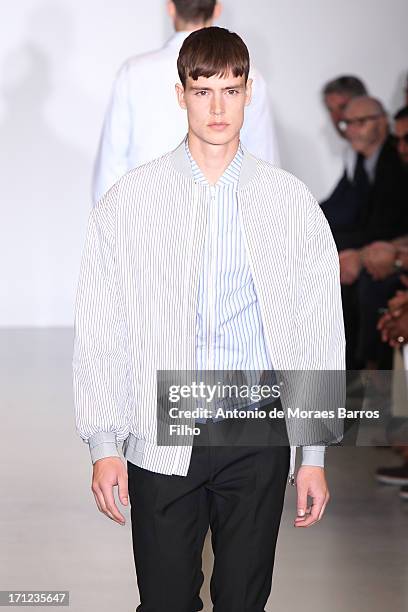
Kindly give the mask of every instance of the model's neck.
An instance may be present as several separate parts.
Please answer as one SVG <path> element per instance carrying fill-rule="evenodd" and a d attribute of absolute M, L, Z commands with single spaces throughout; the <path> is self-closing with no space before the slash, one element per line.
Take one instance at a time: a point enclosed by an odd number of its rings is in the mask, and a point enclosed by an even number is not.
<path fill-rule="evenodd" d="M 205 27 L 209 27 L 213 24 L 212 23 L 211 21 L 199 23 L 189 23 L 176 19 L 174 22 L 174 28 L 176 32 L 192 32 L 201 29 Z"/>
<path fill-rule="evenodd" d="M 206 178 L 211 185 L 215 184 L 224 172 L 234 158 L 237 152 L 239 144 L 239 133 L 234 139 L 227 143 L 223 144 L 212 144 L 200 139 L 190 130 L 188 133 L 188 145 L 192 156 Z"/>

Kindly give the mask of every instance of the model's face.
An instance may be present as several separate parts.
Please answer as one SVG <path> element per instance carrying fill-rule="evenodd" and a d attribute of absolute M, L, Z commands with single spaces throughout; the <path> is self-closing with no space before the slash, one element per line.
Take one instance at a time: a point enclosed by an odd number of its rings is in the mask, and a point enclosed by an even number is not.
<path fill-rule="evenodd" d="M 344 112 L 348 104 L 351 99 L 350 95 L 338 93 L 331 93 L 326 95 L 324 99 L 325 105 L 329 113 L 334 126 L 340 136 L 344 138 L 345 136 L 344 132 L 341 131 L 338 126 L 339 121 L 344 120 Z"/>
<path fill-rule="evenodd" d="M 405 119 L 400 119 L 395 122 L 394 130 L 394 134 L 397 140 L 397 144 L 398 152 L 403 163 L 408 167 L 408 118 L 403 118 Z"/>
<path fill-rule="evenodd" d="M 202 76 L 195 80 L 188 76 L 185 89 L 179 84 L 175 85 L 180 106 L 187 110 L 189 129 L 199 139 L 210 144 L 226 144 L 238 136 L 244 120 L 244 108 L 250 103 L 252 79 L 248 79 L 247 85 L 244 76 L 234 77 L 231 72 L 227 77 L 213 76 L 208 78 Z"/>

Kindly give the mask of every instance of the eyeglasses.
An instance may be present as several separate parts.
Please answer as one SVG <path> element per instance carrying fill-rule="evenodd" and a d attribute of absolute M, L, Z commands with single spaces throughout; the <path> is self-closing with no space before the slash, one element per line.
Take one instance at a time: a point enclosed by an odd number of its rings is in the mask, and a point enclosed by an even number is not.
<path fill-rule="evenodd" d="M 338 122 L 338 126 L 341 131 L 345 132 L 348 127 L 354 125 L 358 127 L 362 127 L 369 121 L 377 119 L 384 115 L 382 113 L 378 113 L 374 115 L 368 115 L 351 119 L 345 119 Z"/>
<path fill-rule="evenodd" d="M 408 145 L 408 133 L 407 133 L 402 136 L 399 137 L 395 135 L 393 135 L 393 140 L 395 145 L 398 146 L 400 142 L 404 143 L 404 144 Z"/>

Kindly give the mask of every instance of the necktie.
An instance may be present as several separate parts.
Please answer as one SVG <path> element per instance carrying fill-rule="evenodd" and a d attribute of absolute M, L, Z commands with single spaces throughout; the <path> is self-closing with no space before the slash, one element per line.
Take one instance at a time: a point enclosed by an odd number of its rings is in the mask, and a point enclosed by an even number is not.
<path fill-rule="evenodd" d="M 370 184 L 367 172 L 365 168 L 364 162 L 365 158 L 360 152 L 357 157 L 353 180 L 353 185 L 360 198 L 363 199 L 367 196 L 370 188 Z"/>

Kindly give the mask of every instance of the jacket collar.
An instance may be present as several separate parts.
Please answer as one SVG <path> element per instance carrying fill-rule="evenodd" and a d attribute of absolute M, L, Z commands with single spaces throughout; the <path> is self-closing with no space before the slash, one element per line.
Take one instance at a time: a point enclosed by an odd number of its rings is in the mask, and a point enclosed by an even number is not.
<path fill-rule="evenodd" d="M 182 174 L 189 179 L 194 180 L 190 161 L 185 147 L 186 135 L 178 146 L 174 150 L 170 152 L 170 160 L 174 169 Z M 257 158 L 252 155 L 241 143 L 243 154 L 242 164 L 239 178 L 238 189 L 240 189 L 247 185 L 254 177 L 256 173 L 258 162 Z"/>

